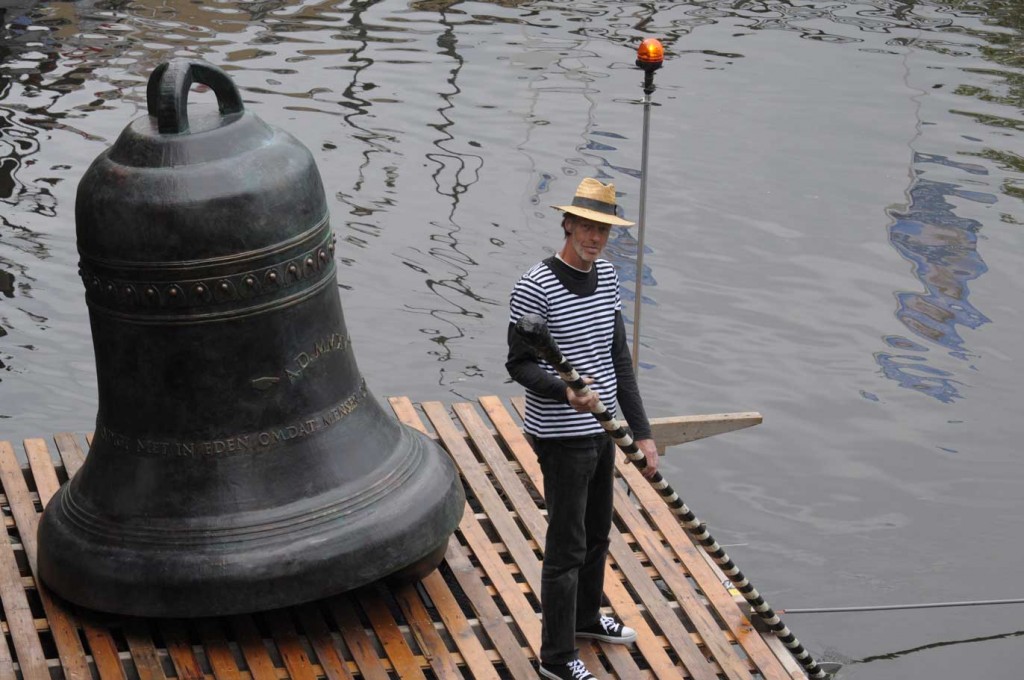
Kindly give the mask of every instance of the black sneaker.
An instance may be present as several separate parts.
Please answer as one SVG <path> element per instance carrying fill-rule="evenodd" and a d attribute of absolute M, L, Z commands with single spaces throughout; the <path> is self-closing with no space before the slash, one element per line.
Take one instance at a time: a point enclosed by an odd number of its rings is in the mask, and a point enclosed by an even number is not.
<path fill-rule="evenodd" d="M 576 631 L 576 637 L 597 639 L 605 642 L 621 644 L 630 644 L 636 640 L 636 632 L 631 628 L 625 626 L 615 618 L 602 615 L 597 623 L 587 628 Z"/>
<path fill-rule="evenodd" d="M 540 676 L 554 680 L 597 680 L 595 676 L 588 671 L 583 661 L 578 658 L 566 664 L 549 664 L 541 663 L 539 667 Z"/>

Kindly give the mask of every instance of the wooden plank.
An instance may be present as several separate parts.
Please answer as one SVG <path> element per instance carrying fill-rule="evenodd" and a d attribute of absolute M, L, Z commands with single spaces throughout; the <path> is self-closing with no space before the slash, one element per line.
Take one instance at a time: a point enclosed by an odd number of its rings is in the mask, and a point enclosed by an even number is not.
<path fill-rule="evenodd" d="M 689 536 L 676 517 L 649 483 L 631 463 L 621 460 L 618 466 L 618 470 L 636 498 L 645 509 L 678 558 L 682 562 L 702 593 L 760 671 L 769 680 L 790 678 L 790 674 L 782 669 L 778 660 L 724 587 L 722 581 L 709 566 L 703 550 L 695 546 Z"/>
<path fill-rule="evenodd" d="M 443 406 L 438 402 L 424 402 L 422 407 L 459 467 L 464 479 L 485 510 L 489 521 L 501 537 L 505 547 L 511 555 L 528 584 L 539 600 L 541 571 L 540 562 L 532 547 L 514 521 L 497 492 L 490 483 L 483 468 L 470 450 L 467 442 L 455 427 Z M 512 589 L 519 593 L 518 584 L 512 579 L 507 566 L 498 558 L 495 562 L 485 553 L 494 552 L 489 540 L 479 527 L 472 527 L 475 522 L 466 526 L 460 525 L 467 540 L 479 561 L 491 565 L 488 574 L 493 582 L 503 581 L 505 590 L 499 589 L 508 607 Z M 524 631 L 535 655 L 539 658 L 540 626 L 532 606 L 524 600 L 525 607 L 532 613 L 533 624 L 523 612 L 516 621 Z M 580 646 L 580 655 L 592 673 L 596 673 L 600 664 L 591 646 Z M 628 654 L 624 650 L 614 650 L 609 653 L 624 662 Z M 535 631 L 533 636 L 528 631 Z"/>
<path fill-rule="evenodd" d="M 242 676 L 220 623 L 217 619 L 205 618 L 195 620 L 194 624 L 204 648 L 205 654 L 215 680 L 242 680 Z"/>
<path fill-rule="evenodd" d="M 114 637 L 109 630 L 92 622 L 89 617 L 79 619 L 100 679 L 126 680 L 125 670 Z M 74 435 L 66 432 L 54 435 L 53 439 L 69 477 L 73 476 L 81 468 L 85 458 Z M 49 454 L 46 455 L 48 465 L 43 465 L 41 460 L 28 459 L 33 466 L 33 476 L 35 480 L 40 502 L 45 507 L 56 492 L 58 481 Z"/>
<path fill-rule="evenodd" d="M 177 677 L 181 680 L 204 680 L 205 676 L 192 647 L 187 629 L 180 620 L 162 619 L 159 623 L 159 628 L 164 641 L 165 647 L 175 669 Z"/>
<path fill-rule="evenodd" d="M 516 471 L 511 468 L 508 460 L 495 441 L 490 429 L 486 426 L 473 405 L 468 403 L 457 403 L 453 408 L 461 423 L 486 464 L 533 540 L 540 546 L 544 545 L 547 528 L 546 520 L 541 514 L 533 497 L 524 486 Z M 536 489 L 538 496 L 543 496 L 543 486 Z"/>
<path fill-rule="evenodd" d="M 440 573 L 435 570 L 422 579 L 422 584 L 433 603 L 467 666 L 475 680 L 500 680 L 479 639 L 466 618 Z"/>
<path fill-rule="evenodd" d="M 466 482 L 483 507 L 489 519 L 504 542 L 506 548 L 519 567 L 530 588 L 539 598 L 540 588 L 540 563 L 532 548 L 514 522 L 487 478 L 485 473 L 439 403 L 429 402 L 423 404 L 424 410 L 459 467 Z M 460 528 L 471 549 L 485 569 L 512 613 L 514 604 L 505 599 L 521 592 L 518 585 L 491 546 L 491 542 L 477 522 L 471 508 L 467 506 Z M 528 621 L 537 617 L 531 605 L 523 598 L 524 610 L 517 620 L 525 633 L 535 628 Z M 539 654 L 539 622 L 537 622 L 535 639 L 528 635 L 534 655 Z"/>
<path fill-rule="evenodd" d="M 678 677 L 679 671 L 665 652 L 659 640 L 638 610 L 627 590 L 617 578 L 609 565 L 605 580 L 605 595 L 623 623 L 637 631 L 636 647 L 641 651 L 656 676 L 665 678 Z M 542 474 L 535 454 L 511 416 L 497 398 L 483 397 L 480 402 L 488 416 L 524 471 L 531 477 L 536 488 L 543 490 Z M 692 647 L 692 642 L 687 636 L 687 643 L 680 643 L 680 649 L 676 650 L 688 672 L 696 679 L 715 680 L 717 673 L 700 652 Z M 619 551 L 619 559 L 632 559 L 631 555 Z"/>
<path fill-rule="evenodd" d="M 438 633 L 431 618 L 416 589 L 412 584 L 403 584 L 393 588 L 393 593 L 419 646 L 438 678 L 462 678 L 463 676 L 443 640 Z"/>
<path fill-rule="evenodd" d="M 50 676 L 33 614 L 23 587 L 14 549 L 7 531 L 0 532 L 0 598 L 19 667 L 25 680 L 49 680 Z M 15 481 L 25 484 L 13 447 L 7 442 L 0 442 L 0 473 L 7 501 L 13 512 L 16 502 L 24 503 L 24 499 L 19 499 Z M 24 547 L 28 529 L 21 526 L 18 530 Z M 34 535 L 27 539 L 34 540 Z M 15 521 L 17 527 L 17 515 Z"/>
<path fill-rule="evenodd" d="M 263 638 L 251 617 L 247 615 L 238 615 L 228 618 L 236 640 L 253 680 L 276 680 L 278 676 L 277 670 L 271 658 Z"/>
<path fill-rule="evenodd" d="M 425 434 L 431 434 L 426 428 L 417 413 L 411 401 L 408 397 L 390 397 L 388 400 L 399 421 L 403 424 L 413 428 Z"/>
<path fill-rule="evenodd" d="M 54 597 L 38 577 L 36 537 L 39 519 L 23 476 L 20 472 L 12 477 L 10 483 L 15 489 L 14 497 L 7 495 L 16 521 L 30 536 L 29 540 L 22 539 L 26 554 L 56 647 L 66 680 L 91 680 L 92 676 L 78 629 L 69 605 Z M 41 504 L 45 506 L 59 487 L 51 455 L 44 440 L 30 439 L 24 442 L 27 458 L 31 467 Z M 7 475 L 4 488 L 8 488 Z"/>
<path fill-rule="evenodd" d="M 790 678 L 795 678 L 801 680 L 807 680 L 807 676 L 802 667 L 792 654 L 776 636 L 769 633 L 762 634 L 755 632 L 759 629 L 752 627 L 750 635 L 757 635 L 758 639 L 767 645 Z M 701 550 L 699 554 L 704 560 L 720 582 L 724 583 L 727 579 L 721 569 L 705 551 Z M 750 606 L 738 592 L 733 595 L 733 600 L 741 614 L 749 620 L 751 615 Z"/>
<path fill-rule="evenodd" d="M 487 478 L 485 470 L 475 457 L 449 417 L 446 408 L 439 402 L 424 402 L 422 406 L 428 418 L 456 462 L 466 482 L 472 489 L 514 560 L 520 567 L 532 590 L 540 594 L 540 569 L 537 555 L 505 506 L 503 501 Z"/>
<path fill-rule="evenodd" d="M 85 455 L 78 443 L 77 439 L 71 433 L 60 433 L 54 436 L 54 440 L 56 444 L 67 474 L 69 479 L 77 473 L 84 461 Z"/>
<path fill-rule="evenodd" d="M 541 624 L 539 615 L 534 609 L 498 554 L 493 549 L 489 539 L 468 506 L 459 527 L 460 532 L 484 573 L 490 580 L 509 613 L 523 634 L 534 657 L 539 659 L 541 636 Z"/>
<path fill-rule="evenodd" d="M 14 662 L 9 645 L 8 646 L 6 635 L 0 634 L 0 677 L 5 678 L 12 678 L 16 677 L 14 666 Z"/>
<path fill-rule="evenodd" d="M 40 439 L 31 439 L 24 442 L 26 455 L 41 505 L 45 507 L 60 486 L 50 453 L 45 442 Z"/>
<path fill-rule="evenodd" d="M 296 611 L 305 634 L 311 645 L 328 680 L 352 680 L 352 676 L 338 650 L 320 611 L 316 604 L 311 603 L 297 607 Z"/>
<path fill-rule="evenodd" d="M 145 620 L 133 617 L 124 619 L 123 630 L 136 671 L 140 680 L 166 680 L 157 650 L 153 643 L 151 633 Z"/>
<path fill-rule="evenodd" d="M 20 464 L 14 456 L 12 450 L 8 448 L 0 458 L 0 476 L 7 499 L 33 576 L 38 573 L 36 564 L 38 515 Z M 34 456 L 38 459 L 40 446 L 45 452 L 45 444 L 40 438 L 24 441 L 26 450 L 36 449 Z"/>
<path fill-rule="evenodd" d="M 505 409 L 498 397 L 488 396 L 480 399 L 484 409 L 496 424 L 501 420 L 502 426 L 498 428 L 503 431 L 506 437 L 522 437 L 522 432 Z M 681 545 L 696 554 L 703 552 L 695 548 L 676 518 L 670 513 L 674 527 L 683 533 Z M 631 469 L 635 479 L 640 479 L 644 486 L 650 490 L 650 485 L 640 474 L 632 464 L 622 460 L 620 464 L 620 470 L 627 468 Z M 726 599 L 731 599 L 720 581 L 716 579 L 715 586 L 703 586 L 702 588 L 711 588 L 718 598 L 724 594 Z M 524 416 L 525 400 L 521 396 L 512 398 L 513 405 L 520 418 Z M 661 510 L 669 511 L 661 497 L 655 495 L 654 506 Z M 749 632 L 750 628 L 738 631 L 730 629 L 734 636 Z M 649 510 L 651 501 L 649 498 L 643 506 Z M 692 590 L 687 582 L 685 590 Z M 744 649 L 749 655 L 750 649 Z M 731 611 L 737 611 L 734 606 Z M 620 514 L 625 510 L 620 509 Z"/>
<path fill-rule="evenodd" d="M 664 417 L 650 419 L 653 437 L 659 450 L 663 453 L 666 448 L 720 434 L 759 425 L 763 421 L 762 414 L 755 412 L 738 412 L 733 413 Z"/>
<path fill-rule="evenodd" d="M 531 677 L 535 672 L 526 654 L 478 575 L 454 534 L 450 539 L 446 553 L 446 560 L 460 586 L 466 594 L 475 610 L 479 623 L 494 645 L 496 650 L 514 677 Z M 428 433 L 408 398 L 389 398 L 392 407 L 401 422 L 422 432 Z M 455 610 L 457 603 L 448 601 L 440 595 L 434 579 L 428 579 L 425 584 L 431 597 L 437 602 L 448 603 L 440 609 L 442 617 L 446 617 L 446 610 Z M 457 644 L 466 631 L 454 635 Z M 480 673 L 471 662 L 471 670 L 475 673 Z M 460 648 L 465 658 L 470 658 L 466 651 Z M 480 677 L 490 677 L 482 672 Z M 437 575 L 437 580 L 444 581 Z M 446 586 L 445 591 L 451 596 Z"/>
<path fill-rule="evenodd" d="M 702 629 L 701 641 L 712 656 L 709 660 L 703 650 L 699 649 L 677 614 L 654 583 L 621 534 L 613 531 L 610 537 L 610 552 L 621 572 L 658 626 L 669 643 L 688 669 L 709 664 L 717 664 L 708 669 L 716 677 L 723 672 L 731 680 L 750 680 L 749 670 L 740 661 L 735 652 L 718 627 Z M 709 639 L 716 643 L 709 646 Z M 718 651 L 716 656 L 712 650 Z"/>
<path fill-rule="evenodd" d="M 275 610 L 265 613 L 265 618 L 270 626 L 272 637 L 280 653 L 291 680 L 317 680 L 317 675 L 292 623 L 288 610 Z"/>
<path fill-rule="evenodd" d="M 669 557 L 667 550 L 655 536 L 637 508 L 621 487 L 617 485 L 615 490 L 617 511 L 650 563 L 673 594 L 683 613 L 691 623 L 707 650 L 720 665 L 728 679 L 745 679 L 751 677 L 748 663 L 740 659 L 725 633 L 687 579 L 682 565 L 677 563 Z M 657 604 L 648 608 L 660 626 L 664 617 L 672 615 Z M 662 596 L 661 601 L 667 606 Z"/>
<path fill-rule="evenodd" d="M 106 616 L 101 614 L 82 610 L 77 610 L 77 616 L 78 622 L 82 627 L 89 650 L 93 658 L 94 665 L 101 680 L 127 680 L 127 673 L 113 637 L 108 627 L 95 618 Z"/>
<path fill-rule="evenodd" d="M 424 680 L 425 676 L 421 669 L 421 663 L 413 652 L 387 607 L 383 606 L 379 598 L 369 589 L 365 589 L 355 594 L 394 670 L 401 679 Z"/>
<path fill-rule="evenodd" d="M 338 596 L 329 601 L 330 610 L 353 659 L 361 674 L 367 680 L 388 680 L 389 676 L 378 656 L 376 651 L 355 611 L 352 601 L 346 596 Z M 387 610 L 383 603 L 369 603 L 368 607 L 379 607 Z"/>
<path fill-rule="evenodd" d="M 533 498 L 523 485 L 519 477 L 511 467 L 508 460 L 496 443 L 492 433 L 470 403 L 454 404 L 453 409 L 466 430 L 469 439 L 477 448 L 502 491 L 512 504 L 516 514 L 539 547 L 544 545 L 547 525 Z M 600 645 L 619 677 L 634 677 L 640 672 L 626 647 L 612 645 Z M 591 645 L 583 645 L 581 649 L 581 655 L 591 668 L 596 665 L 588 657 L 591 653 Z M 543 494 L 541 488 L 535 486 L 538 497 Z"/>
<path fill-rule="evenodd" d="M 476 613 L 478 621 L 507 667 L 515 678 L 528 678 L 535 672 L 528 656 L 524 651 L 487 589 L 465 551 L 453 535 L 449 540 L 445 558 L 447 563 L 459 585 L 466 594 Z"/>

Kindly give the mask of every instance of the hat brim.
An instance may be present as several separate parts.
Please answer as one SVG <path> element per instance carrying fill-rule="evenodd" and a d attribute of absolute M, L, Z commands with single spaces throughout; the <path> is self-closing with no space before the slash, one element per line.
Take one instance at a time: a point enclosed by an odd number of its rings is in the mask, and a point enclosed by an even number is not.
<path fill-rule="evenodd" d="M 618 217 L 597 211 L 572 205 L 564 206 L 556 206 L 551 207 L 574 215 L 598 222 L 619 226 L 632 226 L 636 223 Z"/>

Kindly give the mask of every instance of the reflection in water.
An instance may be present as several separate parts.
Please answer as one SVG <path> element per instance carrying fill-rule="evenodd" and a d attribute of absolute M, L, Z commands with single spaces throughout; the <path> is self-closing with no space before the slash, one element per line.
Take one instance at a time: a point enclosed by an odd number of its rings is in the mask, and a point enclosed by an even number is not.
<path fill-rule="evenodd" d="M 1024 630 L 1012 631 L 1014 632 L 993 635 L 932 643 L 916 647 L 883 654 L 866 657 L 862 659 L 848 661 L 849 664 L 865 664 L 876 661 L 886 661 L 895 659 L 918 652 L 945 647 L 972 643 L 1015 638 L 1024 636 Z"/>
<path fill-rule="evenodd" d="M 977 249 L 978 233 L 982 225 L 978 221 L 957 217 L 951 197 L 992 204 L 996 199 L 993 195 L 963 190 L 954 184 L 923 179 L 923 163 L 941 163 L 974 172 L 985 172 L 977 166 L 955 164 L 943 157 L 919 154 L 915 157 L 917 178 L 909 191 L 910 204 L 905 212 L 889 211 L 895 221 L 890 228 L 890 241 L 900 254 L 914 264 L 914 274 L 926 288 L 926 293 L 897 292 L 897 318 L 913 333 L 919 337 L 948 349 L 951 356 L 966 361 L 973 357 L 965 347 L 956 326 L 975 329 L 990 320 L 969 302 L 968 283 L 988 270 Z M 927 352 L 927 348 L 902 337 L 892 336 L 885 340 L 904 354 L 878 353 L 876 359 L 887 377 L 897 381 L 901 386 L 914 389 L 945 402 L 961 397 L 957 381 L 950 372 L 926 365 L 924 357 L 904 352 Z"/>
<path fill-rule="evenodd" d="M 896 316 L 911 333 L 927 341 L 947 348 L 951 356 L 966 361 L 972 359 L 956 326 L 975 329 L 990 320 L 970 303 L 968 283 L 988 270 L 977 249 L 978 233 L 982 225 L 975 220 L 958 217 L 954 212 L 955 206 L 948 199 L 953 197 L 983 203 L 993 203 L 997 199 L 989 194 L 964 190 L 955 184 L 924 179 L 924 163 L 936 163 L 956 167 L 972 173 L 986 172 L 978 166 L 954 163 L 945 157 L 915 154 L 916 178 L 909 192 L 910 201 L 906 211 L 888 211 L 894 222 L 889 229 L 890 241 L 900 254 L 914 264 L 914 274 L 925 287 L 925 293 L 897 292 L 898 306 Z M 876 360 L 887 377 L 898 382 L 900 386 L 916 390 L 947 403 L 963 396 L 952 373 L 926 364 L 925 357 L 907 352 L 924 352 L 929 349 L 902 336 L 888 336 L 886 342 L 901 353 L 880 352 L 876 354 Z"/>
<path fill-rule="evenodd" d="M 906 210 L 887 210 L 893 222 L 889 227 L 889 240 L 900 255 L 913 264 L 913 273 L 925 288 L 925 292 L 898 292 L 896 318 L 912 333 L 925 341 L 945 347 L 949 355 L 963 361 L 975 358 L 966 348 L 957 327 L 978 328 L 990 320 L 969 302 L 968 282 L 984 274 L 988 269 L 977 250 L 978 233 L 983 225 L 978 221 L 958 216 L 952 198 L 985 204 L 996 203 L 997 197 L 991 194 L 963 189 L 959 184 L 927 179 L 928 166 L 939 166 L 975 176 L 988 175 L 987 169 L 981 165 L 954 161 L 946 156 L 913 151 L 912 180 Z M 928 347 L 903 336 L 889 335 L 883 340 L 899 353 L 877 352 L 874 356 L 884 375 L 902 387 L 912 389 L 947 403 L 963 397 L 959 387 L 964 384 L 952 372 L 927 363 Z M 921 135 L 920 100 L 924 93 L 918 90 L 913 98 L 918 116 L 917 132 L 910 145 Z M 910 76 L 906 53 L 904 57 L 904 84 Z M 910 47 L 908 41 L 896 40 L 889 43 Z M 923 41 L 913 40 L 912 45 L 920 46 Z"/>
<path fill-rule="evenodd" d="M 428 274 L 424 284 L 432 293 L 446 303 L 445 307 L 424 308 L 406 304 L 404 308 L 413 313 L 429 315 L 434 320 L 444 325 L 440 328 L 424 327 L 419 330 L 430 337 L 438 347 L 430 352 L 440 363 L 438 384 L 451 387 L 466 378 L 480 376 L 479 366 L 465 364 L 449 377 L 445 364 L 453 358 L 454 349 L 452 343 L 466 338 L 465 326 L 470 319 L 483 319 L 483 314 L 470 308 L 473 304 L 498 306 L 501 302 L 477 295 L 469 285 L 470 268 L 480 264 L 460 246 L 459 235 L 463 228 L 456 217 L 461 197 L 479 180 L 484 161 L 481 155 L 458 149 L 460 142 L 451 131 L 457 98 L 462 91 L 458 84 L 458 77 L 466 62 L 457 49 L 458 43 L 456 28 L 442 8 L 438 20 L 445 30 L 437 36 L 436 42 L 439 52 L 450 60 L 452 65 L 445 80 L 448 89 L 439 93 L 442 103 L 436 111 L 442 122 L 431 122 L 427 125 L 441 135 L 431 142 L 437 150 L 424 155 L 432 165 L 431 177 L 436 194 L 447 198 L 450 202 L 447 219 L 430 221 L 430 225 L 438 229 L 430 238 L 433 243 L 426 254 L 445 265 L 447 276 L 429 275 L 430 267 L 417 267 L 414 256 L 403 254 L 402 259 L 413 269 Z M 411 252 L 422 253 L 416 248 L 410 248 Z M 474 146 L 476 142 L 468 141 L 467 145 Z"/>

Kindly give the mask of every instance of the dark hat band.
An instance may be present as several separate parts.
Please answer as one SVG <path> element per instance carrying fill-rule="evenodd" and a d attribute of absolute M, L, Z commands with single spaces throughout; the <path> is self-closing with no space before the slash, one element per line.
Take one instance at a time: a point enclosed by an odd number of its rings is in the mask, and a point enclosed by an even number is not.
<path fill-rule="evenodd" d="M 577 196 L 573 197 L 572 204 L 573 207 L 583 208 L 610 215 L 615 216 L 617 215 L 616 205 L 594 199 Z"/>

